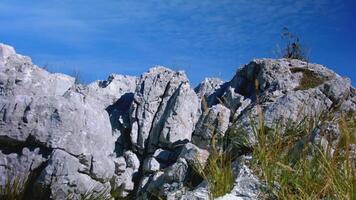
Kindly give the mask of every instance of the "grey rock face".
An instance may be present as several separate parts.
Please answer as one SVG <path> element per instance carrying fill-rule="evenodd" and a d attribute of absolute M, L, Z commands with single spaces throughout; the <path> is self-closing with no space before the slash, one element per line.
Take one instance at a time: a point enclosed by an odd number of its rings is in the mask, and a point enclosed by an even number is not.
<path fill-rule="evenodd" d="M 258 179 L 252 172 L 252 170 L 248 167 L 247 162 L 252 158 L 248 156 L 244 156 L 235 161 L 235 167 L 234 172 L 236 173 L 236 177 L 235 181 L 234 186 L 231 192 L 221 197 L 217 198 L 217 200 L 228 200 L 233 199 L 250 200 L 259 199 L 258 196 L 260 194 L 262 185 Z"/>
<path fill-rule="evenodd" d="M 228 128 L 230 119 L 230 110 L 224 106 L 220 104 L 211 107 L 208 111 L 203 113 L 200 118 L 196 126 L 192 141 L 201 148 L 208 149 L 210 145 L 211 141 L 213 137 L 219 138 L 223 137 L 225 133 Z"/>
<path fill-rule="evenodd" d="M 206 163 L 208 159 L 210 153 L 206 150 L 198 148 L 198 147 L 191 143 L 187 143 L 183 148 L 179 156 L 179 158 L 183 158 L 193 167 L 198 165 L 205 166 Z"/>
<path fill-rule="evenodd" d="M 131 136 L 132 143 L 136 150 L 141 153 L 146 150 L 149 152 L 154 152 L 156 146 L 166 148 L 172 148 L 178 144 L 191 140 L 191 133 L 193 132 L 195 124 L 197 120 L 198 103 L 198 99 L 196 95 L 189 85 L 186 75 L 182 72 L 175 72 L 163 67 L 155 67 L 141 77 L 135 93 L 135 99 L 131 109 L 131 121 L 132 125 Z"/>
<path fill-rule="evenodd" d="M 320 65 L 307 63 L 301 61 L 282 59 L 278 60 L 266 59 L 262 59 L 253 61 L 239 70 L 231 81 L 224 88 L 224 92 L 217 91 L 211 95 L 222 100 L 217 105 L 223 106 L 229 109 L 231 113 L 228 126 L 233 130 L 238 130 L 240 135 L 240 141 L 233 141 L 244 145 L 251 146 L 255 143 L 255 140 L 252 128 L 252 120 L 258 123 L 258 116 L 261 111 L 265 120 L 265 125 L 272 128 L 278 123 L 288 124 L 289 123 L 296 124 L 307 118 L 315 118 L 330 110 L 334 110 L 344 112 L 354 112 L 355 105 L 354 96 L 354 89 L 350 84 L 350 80 L 341 77 L 331 71 Z M 257 183 L 256 177 L 252 176 L 251 171 L 246 167 L 239 167 L 243 169 L 232 192 L 221 199 L 256 199 Z M 199 145 L 203 140 L 195 138 L 195 134 L 199 135 L 200 121 L 199 121 L 193 136 L 193 143 Z M 338 136 L 335 126 L 330 132 L 326 131 L 325 133 L 329 133 L 329 138 L 336 134 L 333 144 Z M 207 114 L 203 113 L 200 119 L 209 119 Z M 199 146 L 201 147 L 208 146 L 209 142 Z M 210 123 L 206 123 L 215 128 L 211 121 Z M 209 107 L 210 112 L 215 105 Z M 208 133 L 208 131 L 201 131 L 203 134 Z M 328 122 L 330 126 L 334 122 Z M 313 83 L 312 79 L 318 80 Z M 314 140 L 318 140 L 317 136 Z"/>
<path fill-rule="evenodd" d="M 119 157 L 114 160 L 115 166 L 115 174 L 112 178 L 110 182 L 111 184 L 111 193 L 113 194 L 117 194 L 114 196 L 119 197 L 126 197 L 134 190 L 135 184 L 134 179 L 136 176 L 138 172 L 140 166 L 140 162 L 136 155 L 132 152 L 130 151 L 126 151 L 123 157 Z"/>
<path fill-rule="evenodd" d="M 126 168 L 124 171 L 117 175 L 117 174 L 114 175 L 111 180 L 111 192 L 115 194 L 116 194 L 117 197 L 127 197 L 134 189 L 134 180 L 133 180 L 136 173 L 132 168 Z"/>
<path fill-rule="evenodd" d="M 41 170 L 42 166 L 46 160 L 43 155 L 40 154 L 39 150 L 41 149 L 37 148 L 32 151 L 25 147 L 21 152 L 7 154 L 9 153 L 5 150 L 0 151 L 0 186 L 6 185 L 10 181 L 17 181 L 20 185 L 20 187 L 24 187 L 28 183 L 32 181 L 30 175 L 31 175 L 38 170 Z M 13 177 L 15 177 L 19 180 L 13 180 Z"/>
<path fill-rule="evenodd" d="M 160 170 L 160 164 L 154 157 L 151 157 L 147 158 L 144 162 L 143 166 L 143 170 L 144 172 L 148 172 L 150 173 L 155 172 L 159 170 Z"/>
<path fill-rule="evenodd" d="M 129 108 L 133 100 L 133 94 L 136 88 L 137 82 L 138 81 L 137 77 L 119 75 L 115 74 L 111 74 L 106 81 L 96 81 L 88 85 L 88 86 L 85 92 L 86 94 L 86 102 L 90 102 L 90 104 L 97 106 L 102 106 L 102 109 L 106 111 L 109 115 L 113 135 L 116 139 L 115 152 L 118 156 L 122 156 L 126 149 L 130 149 L 129 144 L 129 134 L 128 134 L 130 126 L 129 112 Z"/>
<path fill-rule="evenodd" d="M 350 92 L 351 83 L 350 79 L 344 78 L 342 78 L 337 75 L 335 75 L 335 78 L 331 80 L 326 82 L 321 89 L 325 96 L 333 102 L 333 106 L 335 106 L 341 103 L 347 99 L 350 95 L 351 91 Z"/>
<path fill-rule="evenodd" d="M 235 89 L 230 86 L 231 87 L 228 87 L 222 97 L 223 105 L 229 109 L 231 113 L 230 115 L 230 119 L 236 119 L 240 116 L 241 112 L 245 110 L 251 103 L 251 99 L 247 98 L 240 94 L 235 92 L 234 90 Z"/>
<path fill-rule="evenodd" d="M 240 69 L 230 83 L 228 89 L 223 96 L 231 96 L 232 91 L 249 99 L 249 103 L 243 106 L 240 102 L 237 107 L 237 112 L 234 114 L 232 128 L 244 130 L 247 139 L 251 146 L 254 142 L 254 137 L 251 126 L 251 118 L 256 120 L 260 109 L 264 113 L 265 125 L 269 127 L 273 127 L 277 121 L 287 123 L 297 123 L 306 118 L 319 116 L 322 113 L 344 104 L 349 99 L 352 88 L 348 79 L 342 78 L 333 72 L 320 65 L 307 63 L 297 60 L 293 60 L 281 59 L 277 60 L 267 59 L 263 59 L 254 61 Z M 317 85 L 310 85 L 307 81 L 311 79 L 317 79 L 321 82 Z M 241 98 L 227 98 L 233 101 L 228 101 L 231 106 L 236 101 L 241 102 Z"/>
<path fill-rule="evenodd" d="M 26 147 L 38 147 L 44 150 L 46 155 L 40 155 L 44 160 L 33 158 L 32 168 L 40 163 L 48 163 L 44 168 L 37 182 L 41 187 L 50 188 L 48 195 L 56 199 L 63 199 L 63 195 L 67 195 L 72 192 L 79 194 L 92 190 L 91 183 L 102 188 L 108 188 L 110 179 L 114 176 L 115 166 L 112 158 L 115 148 L 115 138 L 112 134 L 112 129 L 109 117 L 104 104 L 96 104 L 90 100 L 95 98 L 89 94 L 86 86 L 74 86 L 74 78 L 60 74 L 52 74 L 32 64 L 29 58 L 16 54 L 13 49 L 3 45 L 1 46 L 0 87 L 0 140 L 2 152 L 11 151 L 2 157 L 6 160 L 11 159 L 12 166 L 26 178 L 34 173 L 22 159 L 26 158 L 27 152 L 18 154 L 20 161 L 14 162 L 14 156 L 17 150 Z M 60 176 L 60 170 L 64 170 L 63 174 L 69 176 L 48 180 L 53 176 Z M 38 149 L 33 152 L 38 155 Z M 28 172 L 22 173 L 26 168 Z"/>
<path fill-rule="evenodd" d="M 139 169 L 140 165 L 140 161 L 137 156 L 136 154 L 131 151 L 126 151 L 124 154 L 125 160 L 126 158 L 126 163 L 127 167 L 133 169 L 133 171 L 137 172 Z"/>
<path fill-rule="evenodd" d="M 315 72 L 315 76 L 326 80 L 330 79 L 336 75 L 333 72 L 320 65 L 307 63 L 302 61 L 297 60 L 279 59 L 278 60 L 272 59 L 256 59 L 247 65 L 243 67 L 237 72 L 235 76 L 230 82 L 232 88 L 235 88 L 235 91 L 244 96 L 253 97 L 257 92 L 261 93 L 262 92 L 270 94 L 273 96 L 275 91 L 279 91 L 283 93 L 294 90 L 300 86 L 301 80 L 306 71 Z"/>
<path fill-rule="evenodd" d="M 40 144 L 52 149 L 56 148 L 65 149 L 67 152 L 78 156 L 82 154 L 95 154 L 98 152 L 107 156 L 114 151 L 114 141 L 111 133 L 111 129 L 108 117 L 106 111 L 92 109 L 90 106 L 81 104 L 82 102 L 70 97 L 36 96 L 17 95 L 7 98 L 1 99 L 1 107 L 3 107 L 3 118 L 0 135 L 9 137 L 15 140 L 24 142 L 30 138 L 32 138 Z"/>
<path fill-rule="evenodd" d="M 185 200 L 208 200 L 210 199 L 209 190 L 208 184 L 204 181 L 202 183 L 197 186 L 194 190 L 190 191 L 188 191 L 182 195 L 178 198 L 176 199 Z"/>
<path fill-rule="evenodd" d="M 356 89 L 352 87 L 350 89 L 350 96 L 345 100 L 347 101 L 342 102 L 340 108 L 341 106 L 341 109 L 345 112 L 351 113 L 355 113 L 356 111 Z"/>
<path fill-rule="evenodd" d="M 207 97 L 214 93 L 224 82 L 218 78 L 206 78 L 194 89 L 197 94 L 199 98 L 201 98 L 205 96 Z"/>
<path fill-rule="evenodd" d="M 137 197 L 139 199 L 148 199 L 152 196 L 161 198 L 166 199 L 175 199 L 171 197 L 182 193 L 186 189 L 183 184 L 184 181 L 188 173 L 188 164 L 186 160 L 182 158 L 179 158 L 176 163 L 162 171 L 157 172 L 141 182 L 140 190 Z"/>
<path fill-rule="evenodd" d="M 38 195 L 45 191 L 48 187 L 50 191 L 50 197 L 54 199 L 65 199 L 71 196 L 76 199 L 80 198 L 80 194 L 84 194 L 89 191 L 99 192 L 103 190 L 107 190 L 110 191 L 110 183 L 102 184 L 99 180 L 95 180 L 90 174 L 90 166 L 81 163 L 79 159 L 71 155 L 64 151 L 60 150 L 54 150 L 50 157 L 49 162 L 47 166 L 42 172 L 38 180 L 36 181 L 35 186 Z"/>
<path fill-rule="evenodd" d="M 229 84 L 230 83 L 226 82 L 225 83 L 221 80 L 217 78 L 206 78 L 194 89 L 198 96 L 200 100 L 201 106 L 200 113 L 205 112 L 212 106 L 222 101 L 221 96 L 224 92 Z"/>
<path fill-rule="evenodd" d="M 0 67 L 4 67 L 3 66 L 8 58 L 11 56 L 16 54 L 15 49 L 13 47 L 0 43 Z"/>
<path fill-rule="evenodd" d="M 115 74 L 111 74 L 108 78 L 107 80 L 101 81 L 96 81 L 88 85 L 88 87 L 89 93 L 91 97 L 96 98 L 100 105 L 104 106 L 106 108 L 111 105 L 112 105 L 116 102 L 124 95 L 128 93 L 133 93 L 135 90 L 138 81 L 137 77 L 122 75 Z"/>

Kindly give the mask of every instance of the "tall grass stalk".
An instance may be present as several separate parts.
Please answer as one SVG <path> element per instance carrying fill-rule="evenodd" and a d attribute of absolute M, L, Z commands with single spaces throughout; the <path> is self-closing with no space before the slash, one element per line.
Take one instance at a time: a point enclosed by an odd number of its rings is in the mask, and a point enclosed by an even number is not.
<path fill-rule="evenodd" d="M 24 196 L 26 185 L 26 181 L 25 181 L 17 177 L 9 176 L 7 176 L 6 181 L 4 186 L 0 186 L 0 199 L 3 200 L 22 200 L 26 197 Z"/>
<path fill-rule="evenodd" d="M 194 162 L 197 164 L 193 167 L 198 173 L 208 184 L 210 192 L 210 198 L 213 199 L 224 195 L 232 190 L 233 185 L 234 181 L 234 177 L 233 170 L 231 162 L 232 160 L 230 155 L 226 152 L 221 149 L 217 148 L 216 140 L 213 136 L 211 144 L 211 150 L 209 158 L 205 166 L 198 162 Z"/>

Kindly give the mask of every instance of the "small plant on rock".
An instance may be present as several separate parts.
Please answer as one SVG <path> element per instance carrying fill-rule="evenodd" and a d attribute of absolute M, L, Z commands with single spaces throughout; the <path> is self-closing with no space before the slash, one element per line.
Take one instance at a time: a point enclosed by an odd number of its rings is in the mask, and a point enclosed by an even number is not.
<path fill-rule="evenodd" d="M 292 68 L 290 69 L 292 73 L 297 73 L 301 72 L 302 74 L 302 78 L 301 78 L 299 86 L 294 89 L 296 90 L 305 90 L 316 87 L 324 83 L 328 79 L 319 76 L 318 74 L 313 71 L 310 70 L 305 68 Z"/>
<path fill-rule="evenodd" d="M 282 30 L 281 35 L 282 41 L 283 39 L 283 44 L 284 48 L 282 49 L 277 45 L 276 53 L 278 57 L 280 57 L 290 59 L 296 59 L 304 61 L 308 61 L 309 59 L 309 54 L 310 50 L 305 47 L 301 42 L 299 36 L 298 36 L 290 31 L 286 26 Z"/>

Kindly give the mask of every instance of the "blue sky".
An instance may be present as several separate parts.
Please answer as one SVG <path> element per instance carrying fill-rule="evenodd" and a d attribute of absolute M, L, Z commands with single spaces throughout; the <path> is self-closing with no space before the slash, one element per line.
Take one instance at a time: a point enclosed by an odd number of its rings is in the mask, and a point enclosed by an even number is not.
<path fill-rule="evenodd" d="M 111 73 L 134 75 L 140 75 L 154 65 L 162 65 L 177 70 L 185 70 L 193 86 L 206 77 L 216 76 L 228 81 L 240 66 L 247 63 L 253 58 L 268 57 L 275 57 L 273 50 L 280 41 L 280 31 L 285 26 L 299 35 L 303 41 L 311 50 L 311 61 L 325 65 L 343 76 L 347 76 L 356 82 L 356 28 L 356 1 L 350 0 L 197 0 L 148 0 L 144 1 L 138 0 L 53 0 L 49 1 L 30 0 L 0 0 L 0 42 L 15 46 L 19 53 L 31 56 L 35 64 L 40 66 L 47 65 L 51 71 L 69 73 L 79 70 L 86 82 L 105 78 Z"/>

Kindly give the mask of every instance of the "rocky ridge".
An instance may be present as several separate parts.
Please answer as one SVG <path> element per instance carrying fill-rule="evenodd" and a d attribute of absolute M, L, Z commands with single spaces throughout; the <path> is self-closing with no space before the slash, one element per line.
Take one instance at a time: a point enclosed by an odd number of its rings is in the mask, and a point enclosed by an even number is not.
<path fill-rule="evenodd" d="M 256 59 L 239 69 L 230 81 L 226 82 L 215 78 L 205 80 L 194 89 L 190 85 L 185 73 L 181 71 L 176 72 L 164 67 L 156 66 L 139 77 L 135 77 L 112 74 L 107 80 L 94 82 L 88 85 L 76 84 L 74 78 L 63 74 L 51 73 L 33 64 L 30 58 L 17 54 L 12 47 L 0 43 L 0 186 L 5 186 L 10 177 L 16 177 L 27 185 L 23 191 L 33 199 L 66 199 L 70 195 L 74 200 L 90 191 L 98 194 L 104 191 L 113 198 L 146 199 L 209 199 L 209 186 L 205 180 L 193 185 L 189 184 L 194 168 L 194 162 L 205 163 L 209 156 L 212 138 L 217 136 L 223 137 L 229 128 L 244 129 L 243 133 L 248 140 L 246 147 L 251 149 L 255 143 L 250 122 L 252 117 L 257 117 L 259 108 L 262 108 L 267 126 L 272 127 L 276 120 L 297 122 L 304 118 L 317 116 L 326 111 L 333 109 L 340 113 L 356 113 L 356 90 L 352 87 L 350 79 L 342 77 L 321 65 L 286 59 Z M 235 184 L 232 191 L 218 199 L 256 199 L 259 192 L 259 181 L 244 162 L 249 157 L 240 149 L 234 149 L 239 156 L 234 162 Z M 339 131 L 336 127 L 329 133 L 338 139 Z"/>

